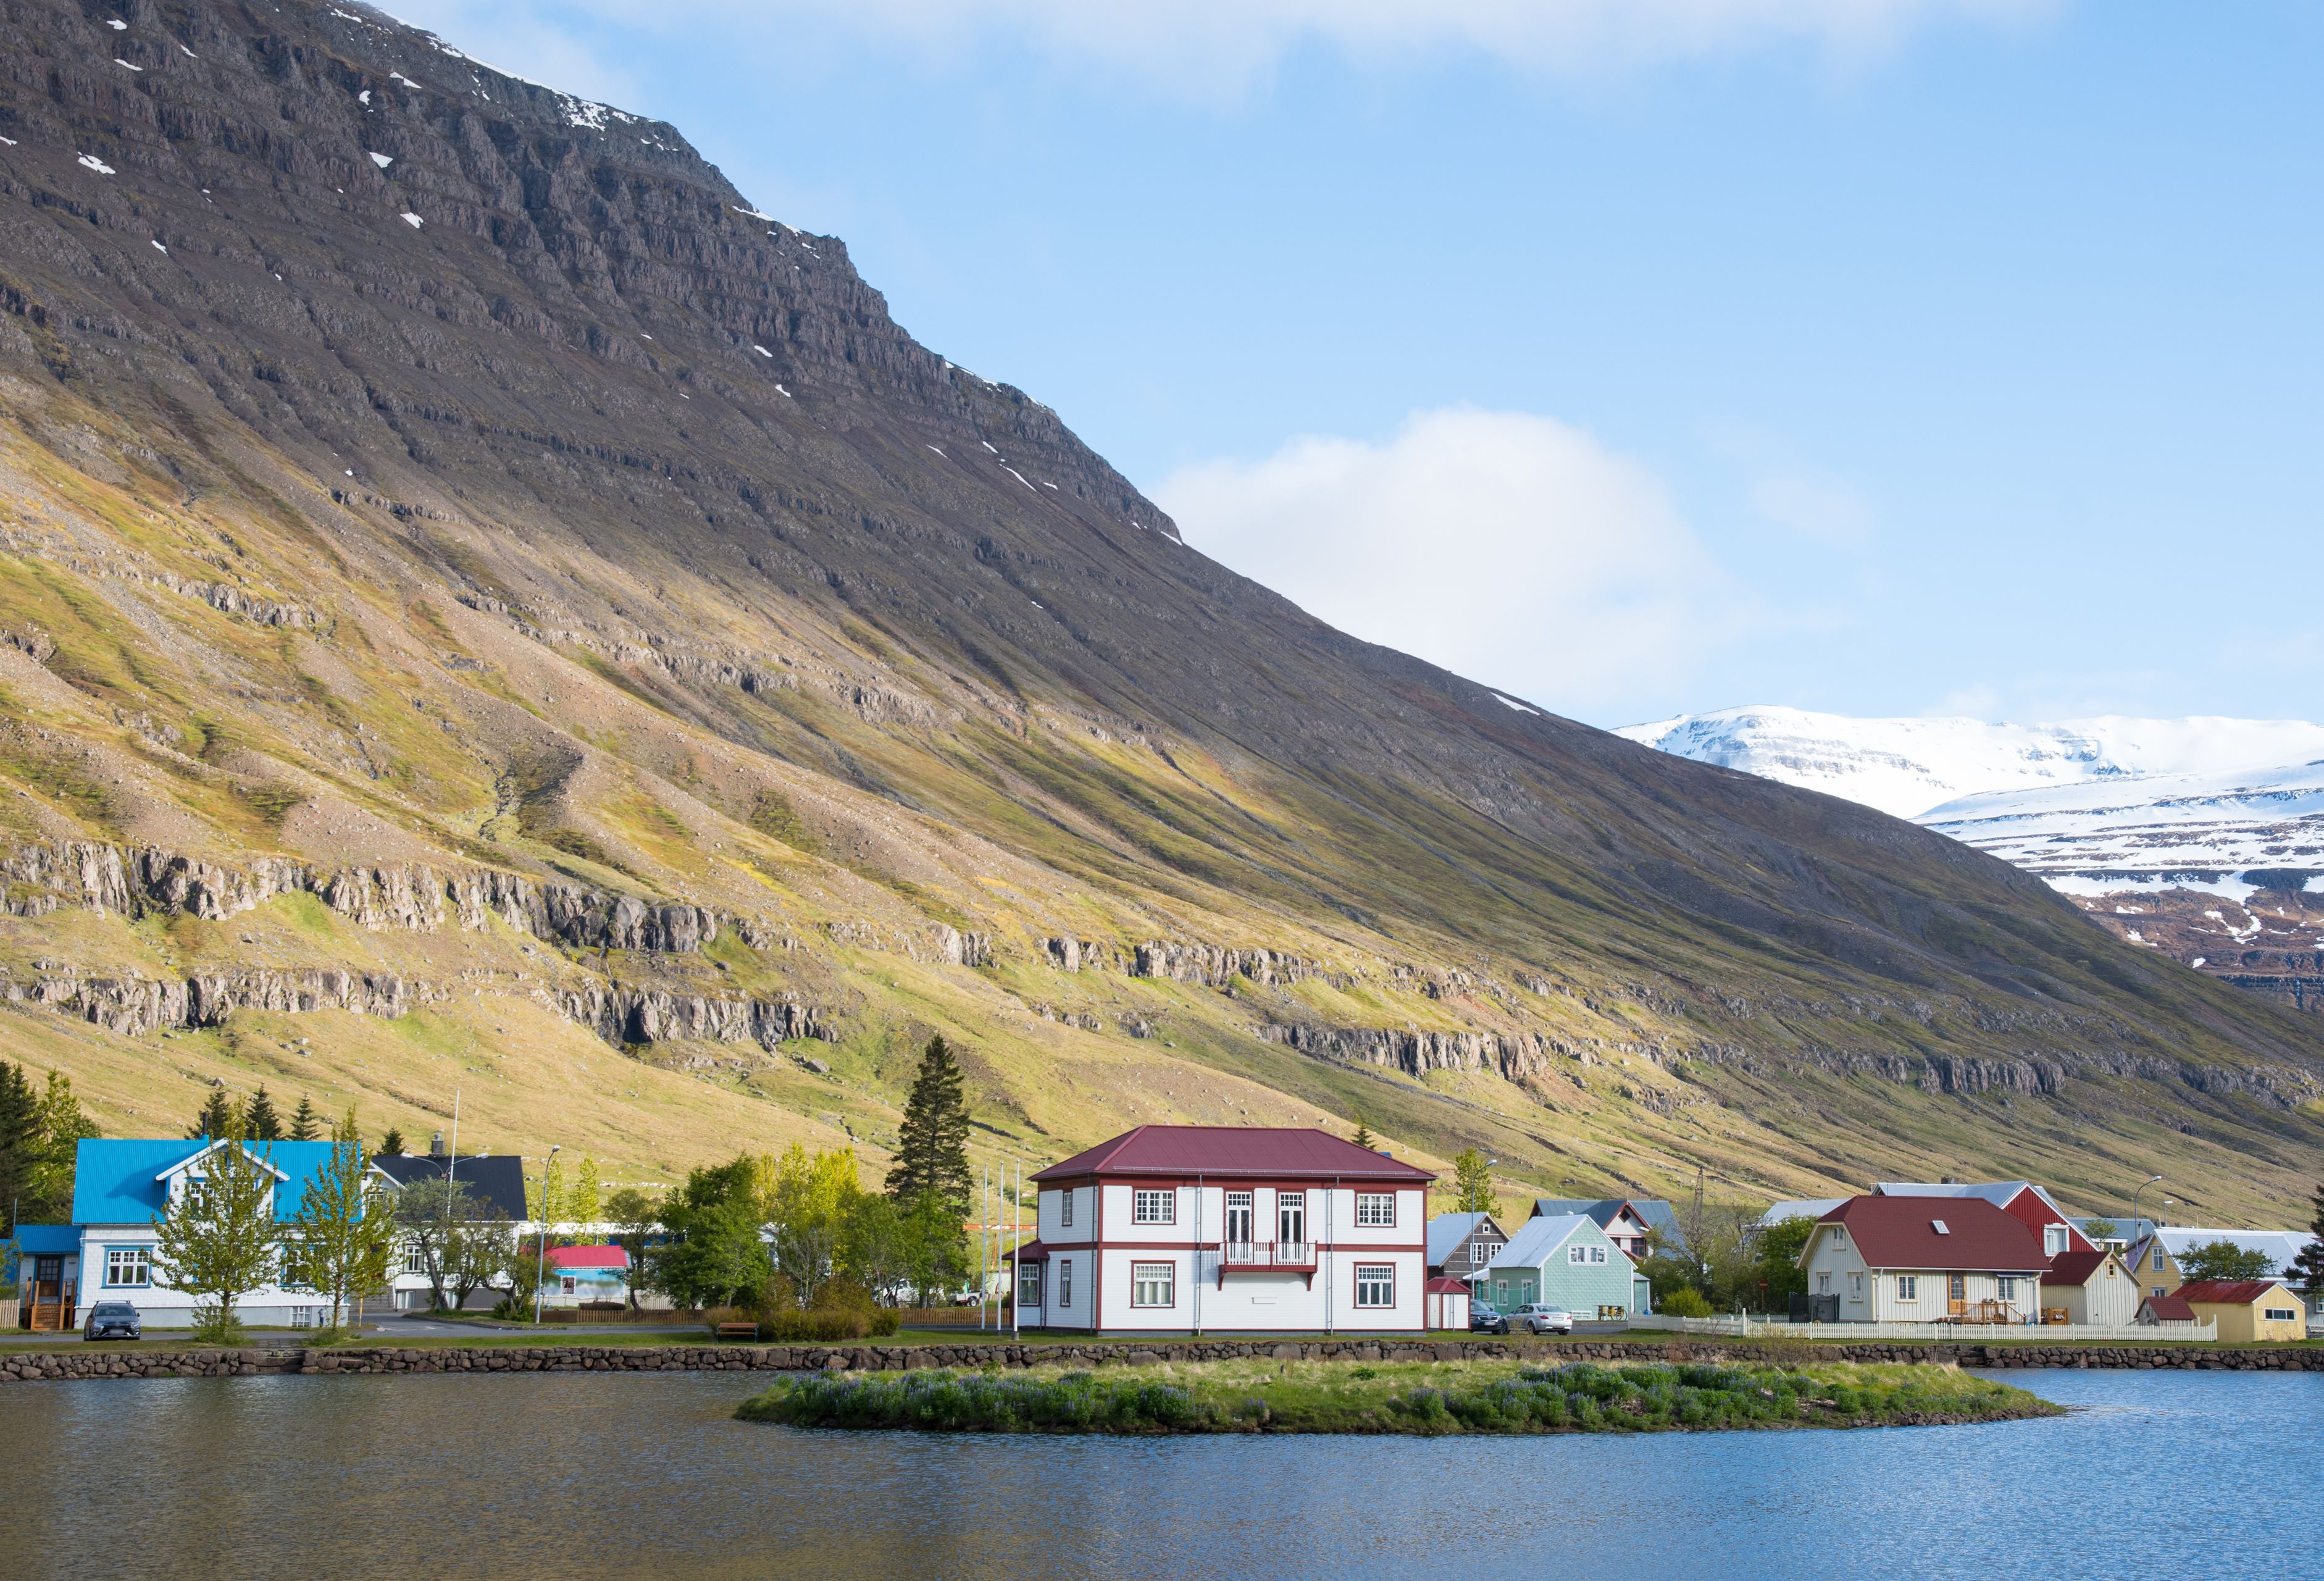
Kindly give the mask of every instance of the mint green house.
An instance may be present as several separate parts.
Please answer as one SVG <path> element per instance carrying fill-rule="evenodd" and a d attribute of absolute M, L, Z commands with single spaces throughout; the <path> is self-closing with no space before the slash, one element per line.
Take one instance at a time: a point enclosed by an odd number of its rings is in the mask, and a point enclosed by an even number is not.
<path fill-rule="evenodd" d="M 1576 1214 L 1535 1217 L 1526 1223 L 1492 1259 L 1480 1278 L 1486 1299 L 1502 1313 L 1530 1303 L 1561 1308 L 1581 1320 L 1625 1318 L 1649 1310 L 1648 1283 L 1632 1261 L 1590 1216 Z"/>

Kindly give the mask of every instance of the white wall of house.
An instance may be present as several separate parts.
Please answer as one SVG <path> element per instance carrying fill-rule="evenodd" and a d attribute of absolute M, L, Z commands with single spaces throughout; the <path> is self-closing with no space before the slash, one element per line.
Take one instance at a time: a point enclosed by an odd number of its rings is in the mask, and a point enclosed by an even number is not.
<path fill-rule="evenodd" d="M 2137 1311 L 2144 1293 L 2116 1258 L 2109 1258 L 2081 1285 L 2042 1285 L 2043 1305 L 2064 1308 L 2071 1324 L 2128 1325 L 2135 1322 Z"/>
<path fill-rule="evenodd" d="M 138 1225 L 83 1226 L 80 1264 L 86 1274 L 78 1295 L 82 1318 L 95 1302 L 126 1300 L 137 1308 L 144 1327 L 151 1329 L 191 1328 L 198 1298 L 166 1284 L 152 1262 L 157 1237 L 151 1222 Z M 247 1326 L 306 1327 L 329 1321 L 328 1299 L 312 1290 L 290 1290 L 271 1282 L 248 1292 L 235 1304 L 235 1315 Z"/>
<path fill-rule="evenodd" d="M 1421 1331 L 1424 1327 L 1425 1195 L 1420 1188 L 1352 1186 L 1286 1181 L 1272 1185 L 1152 1184 L 1108 1180 L 1043 1188 L 1038 1208 L 1042 1241 L 1051 1253 L 1043 1281 L 1040 1323 L 1047 1327 L 1156 1332 L 1204 1330 Z M 1221 1247 L 1227 1240 L 1261 1249 L 1296 1241 L 1315 1247 L 1313 1273 L 1272 1267 L 1264 1258 L 1244 1262 Z"/>
<path fill-rule="evenodd" d="M 2040 1290 L 2034 1276 L 1960 1270 L 1874 1270 L 1867 1264 L 1843 1224 L 1821 1225 L 1813 1233 L 1802 1263 L 1811 1295 L 1838 1297 L 1840 1322 L 1928 1322 L 1946 1320 L 1952 1313 L 1951 1301 L 2009 1303 L 2020 1319 L 2039 1319 Z"/>

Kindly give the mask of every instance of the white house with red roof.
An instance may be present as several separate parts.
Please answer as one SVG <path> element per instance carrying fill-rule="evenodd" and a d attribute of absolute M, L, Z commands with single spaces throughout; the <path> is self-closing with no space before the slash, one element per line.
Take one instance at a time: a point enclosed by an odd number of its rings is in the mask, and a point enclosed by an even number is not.
<path fill-rule="evenodd" d="M 1018 1322 L 1053 1330 L 1153 1333 L 1240 1332 L 1420 1333 L 1426 1327 L 1426 1192 L 1434 1173 L 1314 1129 L 1144 1125 L 1037 1173 L 1038 1239 L 1019 1251 Z"/>
<path fill-rule="evenodd" d="M 1943 1197 L 1881 1195 L 1850 1197 L 1818 1219 L 1798 1258 L 1812 1296 L 1836 1299 L 1839 1322 L 1914 1322 L 2033 1323 L 2040 1319 L 2040 1281 L 2051 1262 L 2034 1227 L 1981 1196 Z"/>

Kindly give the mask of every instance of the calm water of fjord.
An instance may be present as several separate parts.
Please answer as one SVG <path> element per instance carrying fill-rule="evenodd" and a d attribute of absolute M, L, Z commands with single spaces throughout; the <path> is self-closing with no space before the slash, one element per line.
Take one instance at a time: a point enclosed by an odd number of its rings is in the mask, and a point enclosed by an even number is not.
<path fill-rule="evenodd" d="M 581 1577 L 1268 1577 L 1802 1578 L 1817 1576 L 2121 1577 L 2163 1573 L 2199 1554 L 2204 1576 L 2324 1576 L 2317 1514 L 2324 1487 L 2324 1376 L 2053 1372 L 2008 1375 L 2050 1399 L 2087 1409 L 2066 1419 L 1955 1428 L 1462 1440 L 1307 1438 L 990 1438 L 801 1432 L 730 1420 L 750 1381 L 719 1374 L 221 1380 L 18 1385 L 0 1393 L 0 1497 L 18 1575 L 315 1581 L 320 1576 Z"/>

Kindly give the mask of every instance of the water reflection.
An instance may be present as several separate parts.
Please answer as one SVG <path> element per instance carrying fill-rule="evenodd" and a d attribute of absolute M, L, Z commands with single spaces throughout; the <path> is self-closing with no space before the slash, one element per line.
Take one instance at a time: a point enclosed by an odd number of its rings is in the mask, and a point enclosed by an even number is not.
<path fill-rule="evenodd" d="M 2207 1574 L 2324 1575 L 2306 1523 L 2324 1450 L 2324 1380 L 2295 1375 L 2070 1372 L 2012 1375 L 2053 1399 L 2091 1408 L 2070 1419 L 1961 1428 L 1499 1440 L 961 1438 L 803 1433 L 732 1421 L 749 1381 L 717 1375 L 198 1380 L 9 1387 L 0 1398 L 0 1493 L 21 1575 L 286 1578 L 353 1573 L 457 1577 L 1065 1576 L 1437 1576 L 1795 1577 L 1869 1566 L 1886 1579 L 2026 1567 L 2068 1577 L 2135 1575 L 2200 1550 Z"/>

